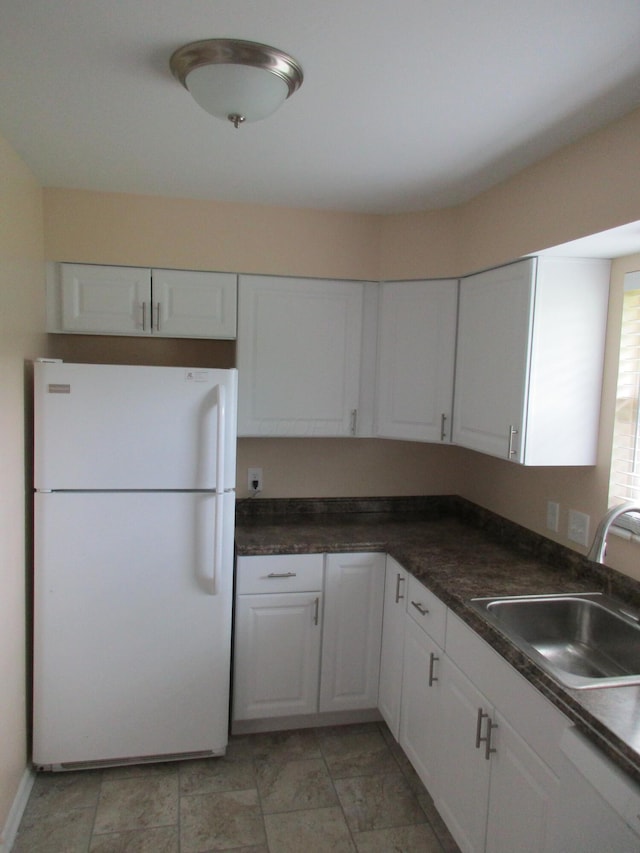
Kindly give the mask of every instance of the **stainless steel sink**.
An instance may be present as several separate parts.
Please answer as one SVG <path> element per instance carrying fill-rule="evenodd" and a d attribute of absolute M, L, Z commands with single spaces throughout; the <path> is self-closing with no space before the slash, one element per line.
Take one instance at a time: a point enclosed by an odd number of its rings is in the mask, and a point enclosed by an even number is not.
<path fill-rule="evenodd" d="M 640 684 L 640 613 L 599 592 L 582 594 L 486 598 L 474 598 L 470 604 L 532 659 L 564 685 L 576 689 L 583 689 Z"/>

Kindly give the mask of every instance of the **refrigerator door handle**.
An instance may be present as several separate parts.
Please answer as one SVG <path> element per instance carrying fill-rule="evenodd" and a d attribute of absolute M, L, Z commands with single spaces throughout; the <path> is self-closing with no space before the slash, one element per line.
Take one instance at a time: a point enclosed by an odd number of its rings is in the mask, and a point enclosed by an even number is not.
<path fill-rule="evenodd" d="M 223 498 L 225 481 L 224 474 L 225 452 L 226 441 L 225 440 L 226 392 L 225 385 L 219 384 L 216 386 L 217 424 L 216 480 L 214 548 L 214 559 L 211 592 L 212 596 L 217 594 L 217 575 L 222 563 L 223 547 L 223 522 L 224 502 Z"/>

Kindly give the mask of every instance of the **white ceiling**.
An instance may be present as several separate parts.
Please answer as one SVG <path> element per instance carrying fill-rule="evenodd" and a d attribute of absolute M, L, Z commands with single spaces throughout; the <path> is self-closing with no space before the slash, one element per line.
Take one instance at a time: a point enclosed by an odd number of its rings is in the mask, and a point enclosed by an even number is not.
<path fill-rule="evenodd" d="M 45 185 L 378 213 L 410 211 L 458 204 L 562 146 L 634 109 L 640 102 L 640 2 L 635 0 L 302 0 L 0 0 L 0 130 Z M 168 72 L 169 55 L 185 42 L 212 37 L 235 37 L 269 43 L 292 54 L 304 66 L 304 86 L 271 118 L 237 129 L 204 113 Z"/>

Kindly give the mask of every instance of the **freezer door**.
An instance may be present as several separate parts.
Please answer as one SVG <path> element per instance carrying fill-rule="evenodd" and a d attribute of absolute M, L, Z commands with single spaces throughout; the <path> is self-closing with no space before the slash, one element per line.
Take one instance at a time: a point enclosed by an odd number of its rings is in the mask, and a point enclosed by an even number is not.
<path fill-rule="evenodd" d="M 218 497 L 208 493 L 94 494 L 36 494 L 33 757 L 37 766 L 163 756 L 209 751 L 215 754 L 225 752 L 228 730 L 232 593 L 234 494 Z M 215 566 L 214 520 L 217 502 L 223 501 L 222 565 Z"/>
<path fill-rule="evenodd" d="M 237 371 L 161 367 L 35 363 L 35 488 L 43 490 L 85 489 L 235 489 L 235 467 L 237 387 Z M 224 434 L 223 446 L 217 446 L 221 427 Z"/>

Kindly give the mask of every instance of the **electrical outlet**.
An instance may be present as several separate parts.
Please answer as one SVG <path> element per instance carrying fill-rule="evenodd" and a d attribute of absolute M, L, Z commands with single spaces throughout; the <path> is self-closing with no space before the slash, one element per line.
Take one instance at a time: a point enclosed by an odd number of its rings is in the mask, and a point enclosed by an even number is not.
<path fill-rule="evenodd" d="M 547 501 L 547 514 L 546 523 L 547 529 L 556 532 L 559 530 L 559 518 L 560 506 L 558 502 L 552 501 Z"/>
<path fill-rule="evenodd" d="M 250 494 L 256 494 L 262 491 L 263 485 L 263 468 L 248 468 L 248 489 Z"/>
<path fill-rule="evenodd" d="M 589 546 L 589 530 L 590 516 L 584 513 L 574 510 L 569 510 L 568 537 L 571 541 L 585 546 Z"/>

